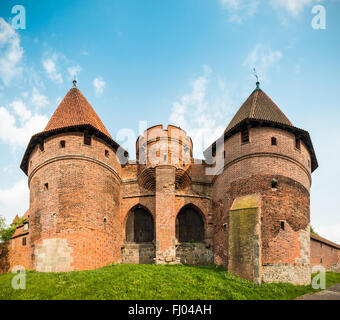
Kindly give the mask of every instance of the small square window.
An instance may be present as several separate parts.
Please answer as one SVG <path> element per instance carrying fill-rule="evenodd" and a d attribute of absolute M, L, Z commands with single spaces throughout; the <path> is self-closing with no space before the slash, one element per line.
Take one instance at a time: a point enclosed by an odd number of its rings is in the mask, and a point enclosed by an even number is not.
<path fill-rule="evenodd" d="M 65 148 L 66 146 L 66 142 L 67 141 L 64 140 L 60 141 L 60 146 L 61 148 Z"/>
<path fill-rule="evenodd" d="M 107 150 L 105 150 L 105 157 L 107 157 L 108 159 L 109 155 L 109 151 Z"/>
<path fill-rule="evenodd" d="M 22 240 L 22 245 L 25 246 L 26 246 L 26 237 L 23 237 Z"/>
<path fill-rule="evenodd" d="M 272 179 L 271 183 L 271 187 L 272 189 L 276 189 L 278 185 L 278 181 L 276 179 Z"/>

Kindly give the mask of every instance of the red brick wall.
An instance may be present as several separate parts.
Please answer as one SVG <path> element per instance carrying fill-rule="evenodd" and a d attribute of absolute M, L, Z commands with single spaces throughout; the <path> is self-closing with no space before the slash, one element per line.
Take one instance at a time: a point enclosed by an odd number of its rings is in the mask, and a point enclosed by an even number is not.
<path fill-rule="evenodd" d="M 326 270 L 331 271 L 335 271 L 340 272 L 340 249 L 335 248 L 325 243 L 318 241 L 314 239 L 311 239 L 311 260 L 310 258 L 311 267 L 318 266 L 323 266 Z"/>
<path fill-rule="evenodd" d="M 309 239 L 308 228 L 310 219 L 309 208 L 310 169 L 308 161 L 310 157 L 305 146 L 301 143 L 301 151 L 295 149 L 295 136 L 278 128 L 250 128 L 250 143 L 241 144 L 240 133 L 235 134 L 224 143 L 226 157 L 224 163 L 224 169 L 221 174 L 217 175 L 212 189 L 213 206 L 216 216 L 216 224 L 214 241 L 215 257 L 215 263 L 228 266 L 228 248 L 229 208 L 236 197 L 249 194 L 260 194 L 262 199 L 261 209 L 262 261 L 262 265 L 281 264 L 294 267 L 294 263 L 299 264 L 304 268 L 309 264 Z M 278 180 L 278 186 L 276 190 L 272 189 L 271 184 L 272 179 Z M 277 137 L 277 146 L 271 146 L 271 137 Z M 285 230 L 280 230 L 280 220 L 285 221 Z M 216 151 L 216 156 L 221 156 L 224 150 L 220 148 Z"/>
<path fill-rule="evenodd" d="M 185 164 L 191 163 L 192 153 L 192 143 L 191 138 L 187 136 L 185 131 L 177 127 L 170 125 L 165 130 L 161 124 L 148 129 L 138 138 L 136 146 L 136 153 L 140 163 L 147 164 L 147 166 L 153 166 L 157 164 L 170 164 L 178 166 L 182 166 L 183 161 Z M 164 155 L 168 156 L 164 161 Z"/>
<path fill-rule="evenodd" d="M 32 267 L 36 268 L 40 248 L 46 244 L 45 239 L 66 239 L 67 243 L 60 249 L 46 248 L 46 250 L 72 250 L 70 265 L 71 270 L 90 269 L 100 267 L 121 259 L 121 253 L 122 231 L 118 223 L 122 218 L 120 211 L 120 175 L 121 168 L 114 151 L 108 145 L 97 138 L 93 138 L 91 146 L 84 145 L 82 133 L 74 133 L 55 136 L 46 140 L 44 146 L 44 152 L 40 151 L 38 147 L 31 153 L 29 171 L 30 201 L 30 234 L 33 254 Z M 66 140 L 66 148 L 60 147 L 60 140 Z M 109 150 L 109 157 L 105 157 L 105 150 Z M 44 186 L 48 182 L 48 191 Z"/>

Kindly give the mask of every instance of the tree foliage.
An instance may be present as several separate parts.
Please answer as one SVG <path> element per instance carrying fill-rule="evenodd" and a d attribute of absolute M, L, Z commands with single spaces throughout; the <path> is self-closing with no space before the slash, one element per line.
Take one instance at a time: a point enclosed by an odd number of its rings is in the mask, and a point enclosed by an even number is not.
<path fill-rule="evenodd" d="M 9 226 L 6 225 L 6 223 L 5 219 L 1 214 L 0 216 L 0 242 L 4 242 L 9 240 L 13 235 L 18 225 L 22 224 L 24 221 L 24 219 L 22 218 L 15 219 L 14 223 L 13 223 Z"/>
<path fill-rule="evenodd" d="M 310 227 L 310 232 L 314 234 L 318 235 L 315 231 L 311 225 Z"/>

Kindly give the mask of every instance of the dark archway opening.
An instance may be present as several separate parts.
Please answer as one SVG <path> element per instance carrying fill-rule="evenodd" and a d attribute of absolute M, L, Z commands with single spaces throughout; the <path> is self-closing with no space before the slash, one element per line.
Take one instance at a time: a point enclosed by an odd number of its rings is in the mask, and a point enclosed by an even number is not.
<path fill-rule="evenodd" d="M 204 242 L 204 223 L 202 215 L 196 208 L 189 206 L 185 206 L 187 207 L 182 208 L 178 215 L 176 219 L 176 236 L 179 242 L 183 243 L 184 242 Z"/>
<path fill-rule="evenodd" d="M 154 222 L 151 213 L 142 207 L 136 207 L 130 211 L 126 224 L 126 241 L 132 243 L 149 243 L 153 241 L 155 236 L 154 229 Z"/>

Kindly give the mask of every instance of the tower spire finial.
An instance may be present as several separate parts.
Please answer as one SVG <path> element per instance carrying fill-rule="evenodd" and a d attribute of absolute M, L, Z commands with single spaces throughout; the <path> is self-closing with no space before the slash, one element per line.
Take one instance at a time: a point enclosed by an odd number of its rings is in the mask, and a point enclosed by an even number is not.
<path fill-rule="evenodd" d="M 73 84 L 73 88 L 77 88 L 77 83 L 76 76 L 74 76 Z"/>
<path fill-rule="evenodd" d="M 257 90 L 260 89 L 260 83 L 258 77 L 258 75 L 255 68 L 253 68 L 253 74 L 256 78 L 257 80 L 256 84 L 256 88 Z"/>

